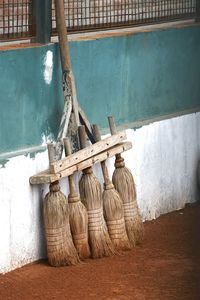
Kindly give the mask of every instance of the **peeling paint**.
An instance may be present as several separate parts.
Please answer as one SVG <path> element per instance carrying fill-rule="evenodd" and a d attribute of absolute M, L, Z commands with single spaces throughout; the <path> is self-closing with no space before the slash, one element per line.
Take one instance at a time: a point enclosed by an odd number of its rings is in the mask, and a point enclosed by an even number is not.
<path fill-rule="evenodd" d="M 50 85 L 52 80 L 53 68 L 53 52 L 49 50 L 48 50 L 44 59 L 44 79 L 47 85 Z"/>
<path fill-rule="evenodd" d="M 47 137 L 44 133 L 42 136 L 42 146 L 45 146 L 49 143 L 54 142 L 54 138 L 53 134 L 49 134 Z"/>

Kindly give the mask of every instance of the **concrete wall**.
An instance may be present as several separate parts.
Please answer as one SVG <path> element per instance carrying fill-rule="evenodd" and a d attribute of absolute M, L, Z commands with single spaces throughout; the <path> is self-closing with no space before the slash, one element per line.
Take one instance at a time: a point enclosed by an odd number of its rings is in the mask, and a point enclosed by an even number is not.
<path fill-rule="evenodd" d="M 146 32 L 118 37 L 100 39 L 85 41 L 71 42 L 71 49 L 72 61 L 77 87 L 78 99 L 92 123 L 97 122 L 103 127 L 107 127 L 106 115 L 114 115 L 118 124 L 123 124 L 179 112 L 184 110 L 199 109 L 200 105 L 200 62 L 199 58 L 200 48 L 200 26 L 193 27 Z M 56 134 L 63 103 L 62 97 L 61 74 L 59 59 L 59 52 L 56 44 L 42 47 L 4 51 L 0 52 L 0 73 L 4 75 L 1 77 L 0 86 L 1 93 L 0 98 L 0 128 L 5 129 L 0 131 L 0 153 L 22 149 L 26 147 L 36 146 L 41 144 L 44 136 L 51 134 Z"/>
<path fill-rule="evenodd" d="M 92 122 L 96 122 L 106 128 L 106 116 L 112 114 L 122 127 L 127 126 L 128 140 L 133 142 L 134 147 L 124 155 L 127 165 L 134 174 L 138 195 L 138 203 L 144 220 L 149 220 L 157 217 L 161 214 L 181 208 L 187 203 L 198 201 L 199 195 L 197 184 L 197 165 L 200 158 L 200 113 L 191 113 L 191 111 L 198 111 L 200 106 L 200 61 L 198 57 L 200 52 L 199 27 L 174 29 L 109 38 L 97 40 L 71 43 L 72 62 L 77 84 L 78 99 Z M 53 139 L 56 134 L 62 109 L 62 91 L 58 49 L 55 44 L 42 47 L 5 51 L 0 52 L 0 71 L 2 75 L 0 82 L 0 105 L 0 156 L 2 163 L 0 167 L 0 274 L 46 256 L 46 252 L 42 216 L 42 200 L 48 189 L 47 185 L 35 187 L 29 185 L 29 177 L 48 167 L 47 151 L 38 152 L 48 139 Z M 144 120 L 149 124 L 135 130 L 131 126 L 132 122 L 139 122 Z M 68 193 L 67 179 L 61 182 L 63 192 Z M 101 170 L 96 166 L 95 171 L 102 183 Z M 110 175 L 113 170 L 113 159 L 108 162 Z M 181 114 L 182 110 L 187 114 L 177 117 L 169 118 L 174 114 Z M 150 119 L 159 117 L 159 121 L 151 123 Z M 20 150 L 29 154 L 18 155 Z M 30 154 L 31 150 L 37 151 L 34 155 Z M 81 175 L 77 174 L 77 181 Z"/>

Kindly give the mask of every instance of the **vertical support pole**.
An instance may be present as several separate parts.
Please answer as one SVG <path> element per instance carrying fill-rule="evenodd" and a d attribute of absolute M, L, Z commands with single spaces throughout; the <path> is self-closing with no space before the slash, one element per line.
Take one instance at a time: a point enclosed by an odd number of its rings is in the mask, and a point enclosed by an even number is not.
<path fill-rule="evenodd" d="M 200 0 L 196 0 L 196 17 L 195 21 L 198 22 L 200 22 Z"/>
<path fill-rule="evenodd" d="M 33 42 L 40 43 L 49 43 L 51 38 L 52 24 L 52 0 L 33 0 L 32 3 L 32 12 L 33 16 L 32 23 L 32 27 L 34 36 L 32 40 Z"/>
<path fill-rule="evenodd" d="M 29 2 L 29 8 L 28 6 L 29 11 L 28 22 L 28 29 L 32 39 L 36 36 L 36 27 L 35 12 L 34 6 L 35 2 L 34 0 L 33 0 Z"/>

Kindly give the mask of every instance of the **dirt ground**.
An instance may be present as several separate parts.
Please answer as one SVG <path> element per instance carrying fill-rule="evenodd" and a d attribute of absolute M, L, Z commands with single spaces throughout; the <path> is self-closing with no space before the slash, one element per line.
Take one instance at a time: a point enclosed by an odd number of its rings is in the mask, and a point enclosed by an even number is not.
<path fill-rule="evenodd" d="M 96 260 L 91 259 L 80 265 L 73 267 L 54 268 L 49 266 L 46 261 L 31 265 L 26 266 L 22 268 L 0 276 L 0 299 L 6 300 L 53 299 L 63 299 L 67 300 L 75 299 L 82 300 L 94 299 L 99 300 L 103 299 L 112 300 L 175 300 L 200 300 L 200 206 L 194 205 L 179 211 L 162 216 L 157 220 L 145 223 L 146 237 L 143 246 L 137 247 L 121 256 Z"/>

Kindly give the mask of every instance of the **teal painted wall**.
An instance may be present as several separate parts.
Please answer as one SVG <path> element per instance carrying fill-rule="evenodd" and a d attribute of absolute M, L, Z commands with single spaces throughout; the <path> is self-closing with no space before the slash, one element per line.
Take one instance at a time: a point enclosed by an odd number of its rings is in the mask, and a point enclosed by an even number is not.
<path fill-rule="evenodd" d="M 117 123 L 121 124 L 148 119 L 194 108 L 200 108 L 200 26 L 183 28 L 163 30 L 133 34 L 125 36 L 78 42 L 74 42 L 70 44 L 73 68 L 75 76 L 79 101 L 87 114 L 91 122 L 99 123 L 103 127 L 107 127 L 106 116 L 111 114 L 115 116 Z M 0 97 L 0 153 L 40 144 L 42 135 L 57 132 L 63 102 L 62 97 L 61 74 L 59 60 L 59 54 L 57 45 L 49 45 L 41 47 L 0 52 L 0 70 L 1 74 L 0 87 L 1 92 Z M 47 50 L 53 51 L 54 59 L 53 79 L 50 85 L 46 84 L 43 77 L 43 61 Z"/>
<path fill-rule="evenodd" d="M 119 123 L 130 122 L 170 113 L 194 107 L 200 106 L 200 28 L 175 29 L 147 33 L 143 33 L 117 38 L 111 38 L 83 43 L 72 44 L 74 68 L 78 84 L 78 94 L 80 101 L 87 112 L 91 120 L 99 123 L 103 126 L 106 126 L 106 122 L 105 115 L 112 114 L 116 116 Z"/>
<path fill-rule="evenodd" d="M 44 47 L 27 49 L 20 49 L 12 51 L 4 51 L 0 52 L 0 72 L 1 76 L 0 83 L 0 153 L 8 151 L 16 150 L 41 144 L 43 134 L 48 135 L 52 132 L 56 132 L 58 127 L 60 114 L 62 110 L 62 86 L 58 83 L 62 81 L 58 69 L 58 57 L 59 51 L 57 47 L 49 46 Z M 43 74 L 44 70 L 44 58 L 48 50 L 52 50 L 54 54 L 54 70 L 51 85 L 45 83 Z"/>

